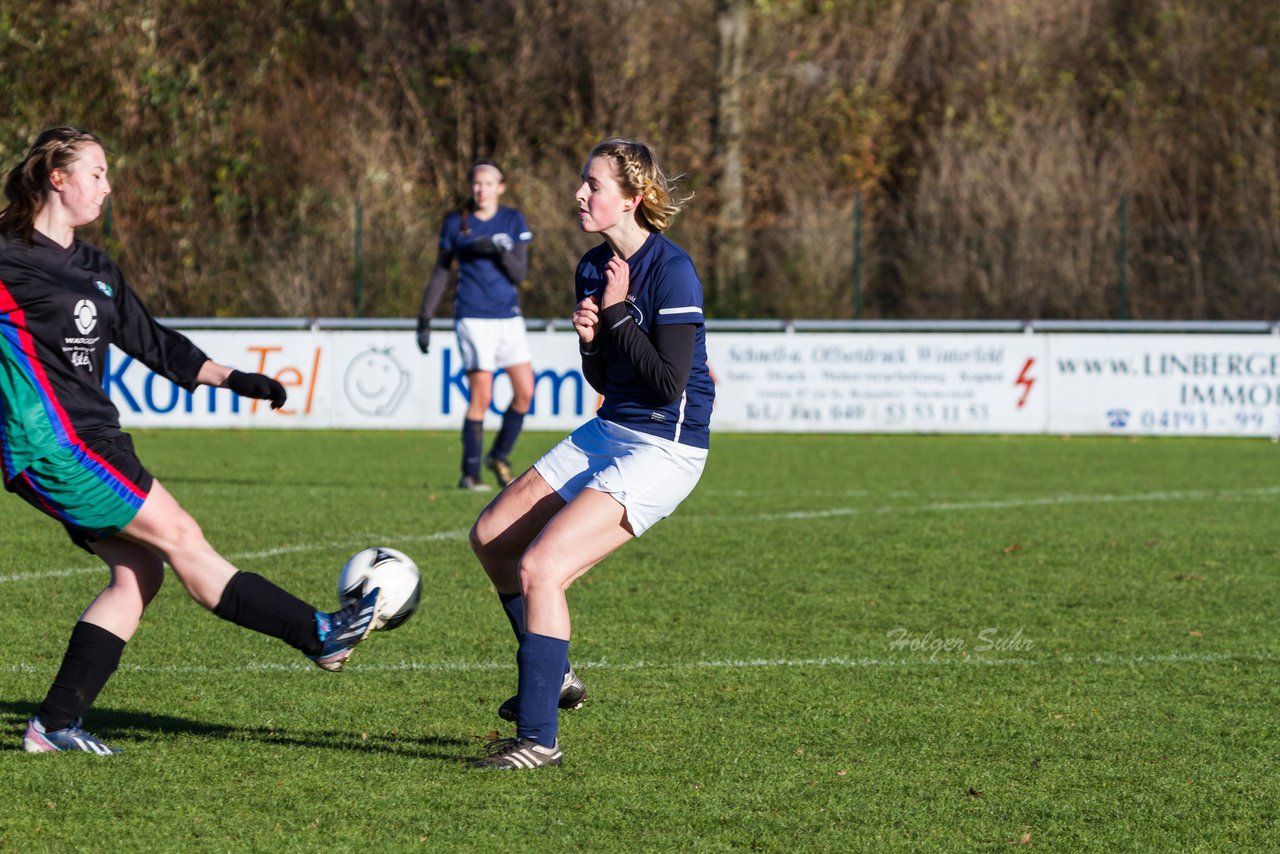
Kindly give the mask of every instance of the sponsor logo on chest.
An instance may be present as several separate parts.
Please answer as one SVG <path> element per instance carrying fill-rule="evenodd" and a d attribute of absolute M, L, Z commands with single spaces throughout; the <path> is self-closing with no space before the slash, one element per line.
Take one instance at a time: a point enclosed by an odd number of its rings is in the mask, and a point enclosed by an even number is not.
<path fill-rule="evenodd" d="M 72 365 L 94 371 L 92 355 L 101 336 L 90 336 L 97 326 L 98 320 L 98 308 L 91 299 L 79 299 L 72 310 L 72 319 L 79 336 L 68 336 L 64 337 L 63 351 Z M 94 282 L 101 289 L 107 289 L 103 293 L 110 291 L 110 286 L 100 282 Z"/>
<path fill-rule="evenodd" d="M 97 307 L 91 300 L 81 299 L 76 304 L 74 310 L 74 318 L 76 326 L 82 336 L 86 335 L 94 329 L 97 323 Z"/>

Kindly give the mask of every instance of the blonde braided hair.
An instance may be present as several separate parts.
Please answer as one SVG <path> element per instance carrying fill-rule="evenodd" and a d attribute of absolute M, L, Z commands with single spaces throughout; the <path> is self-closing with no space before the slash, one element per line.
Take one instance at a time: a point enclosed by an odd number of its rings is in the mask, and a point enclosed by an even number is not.
<path fill-rule="evenodd" d="M 604 157 L 612 161 L 616 179 L 624 195 L 630 197 L 640 196 L 641 201 L 636 211 L 637 222 L 649 231 L 663 233 L 670 225 L 672 220 L 690 196 L 675 198 L 677 176 L 668 179 L 654 149 L 645 142 L 623 138 L 610 138 L 592 148 L 589 158 Z"/>

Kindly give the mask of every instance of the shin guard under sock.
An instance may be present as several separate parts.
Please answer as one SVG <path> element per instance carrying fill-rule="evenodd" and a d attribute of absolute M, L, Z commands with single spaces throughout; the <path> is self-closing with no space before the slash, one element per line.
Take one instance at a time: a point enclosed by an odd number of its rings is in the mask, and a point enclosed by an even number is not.
<path fill-rule="evenodd" d="M 504 594 L 498 593 L 499 597 L 505 612 L 512 627 L 515 636 L 518 642 L 524 632 L 524 600 L 522 594 Z M 569 673 L 570 667 L 566 656 L 565 674 Z"/>
<path fill-rule="evenodd" d="M 110 677 L 118 667 L 126 641 L 99 626 L 81 621 L 73 629 L 61 666 L 47 695 L 36 714 L 46 731 L 60 730 L 83 718 Z"/>
<path fill-rule="evenodd" d="M 317 636 L 314 608 L 256 573 L 238 572 L 228 583 L 213 614 L 235 624 L 280 639 L 309 656 L 321 653 L 322 645 Z"/>
<path fill-rule="evenodd" d="M 517 735 L 547 747 L 555 746 L 558 733 L 558 706 L 561 687 L 567 665 L 569 641 L 525 631 L 521 638 L 517 658 L 519 668 L 517 726 Z"/>

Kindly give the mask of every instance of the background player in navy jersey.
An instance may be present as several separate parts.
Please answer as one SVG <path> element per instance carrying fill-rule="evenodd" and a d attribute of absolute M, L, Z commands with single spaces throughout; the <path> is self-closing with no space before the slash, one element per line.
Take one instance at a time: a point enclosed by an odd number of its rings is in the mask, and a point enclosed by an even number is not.
<path fill-rule="evenodd" d="M 509 458 L 531 404 L 534 380 L 524 322 L 520 312 L 518 288 L 527 274 L 528 244 L 532 236 L 521 212 L 498 203 L 506 188 L 502 171 L 495 161 L 484 159 L 473 164 L 468 173 L 472 197 L 462 210 L 447 215 L 441 230 L 437 260 L 425 290 L 417 325 L 418 346 L 425 355 L 429 349 L 429 323 L 448 281 L 450 267 L 456 257 L 459 267 L 454 310 L 456 336 L 468 382 L 470 400 L 462 431 L 462 458 L 460 488 L 487 492 L 490 487 L 481 480 L 484 416 L 492 400 L 494 372 L 505 369 L 513 389 L 513 399 L 503 415 L 502 424 L 484 461 L 503 488 L 512 480 Z"/>
<path fill-rule="evenodd" d="M 145 608 L 159 591 L 167 561 L 191 597 L 227 621 L 285 640 L 326 670 L 337 670 L 371 628 L 379 605 L 376 591 L 351 607 L 332 614 L 320 612 L 255 573 L 241 573 L 210 546 L 197 523 L 140 463 L 101 382 L 104 363 L 110 343 L 190 391 L 203 383 L 282 406 L 287 396 L 279 382 L 260 374 L 244 374 L 212 361 L 183 335 L 156 324 L 106 253 L 75 238 L 75 229 L 97 219 L 110 191 L 104 150 L 96 135 L 70 126 L 42 131 L 23 160 L 7 174 L 4 191 L 9 203 L 0 214 L 0 443 L 5 488 L 63 524 L 73 541 L 108 564 L 112 578 L 78 619 L 52 687 L 27 727 L 22 741 L 27 752 L 82 751 L 104 755 L 116 752 L 80 727 L 82 718 L 115 670 Z"/>
<path fill-rule="evenodd" d="M 581 258 L 576 273 L 577 306 L 573 316 L 586 378 L 604 398 L 597 415 L 548 452 L 489 504 L 471 530 L 472 547 L 497 591 L 518 638 L 518 693 L 499 708 L 499 715 L 517 722 L 516 738 L 494 740 L 476 767 L 518 769 L 561 764 L 557 708 L 577 708 L 584 698 L 583 686 L 568 664 L 570 621 L 565 592 L 573 581 L 611 553 L 671 513 L 696 485 L 707 458 L 714 387 L 707 367 L 701 285 L 690 257 L 662 234 L 680 207 L 653 149 L 641 142 L 610 138 L 591 150 L 576 196 L 580 229 L 605 239 Z"/>

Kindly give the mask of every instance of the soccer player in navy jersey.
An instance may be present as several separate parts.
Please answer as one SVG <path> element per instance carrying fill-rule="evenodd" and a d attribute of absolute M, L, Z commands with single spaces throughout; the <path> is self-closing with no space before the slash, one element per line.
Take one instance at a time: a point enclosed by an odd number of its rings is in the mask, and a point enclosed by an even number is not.
<path fill-rule="evenodd" d="M 23 160 L 8 173 L 3 189 L 9 203 L 0 213 L 0 454 L 5 488 L 64 525 L 73 542 L 106 562 L 111 579 L 78 619 L 51 689 L 26 728 L 22 743 L 27 752 L 80 751 L 106 755 L 117 752 L 81 727 L 82 718 L 119 664 L 125 646 L 162 583 L 166 561 L 191 597 L 221 618 L 286 641 L 326 670 L 338 670 L 373 625 L 380 604 L 377 590 L 339 613 L 322 613 L 258 575 L 239 571 L 209 545 L 197 523 L 141 464 L 101 381 L 108 348 L 111 343 L 190 392 L 203 383 L 283 406 L 287 393 L 276 380 L 260 374 L 242 373 L 212 361 L 186 337 L 155 322 L 128 285 L 119 267 L 102 251 L 75 238 L 75 229 L 97 219 L 110 191 L 105 153 L 98 136 L 75 127 L 57 127 L 42 131 Z"/>
<path fill-rule="evenodd" d="M 491 488 L 481 480 L 484 417 L 492 401 L 494 374 L 504 368 L 513 388 L 513 398 L 503 415 L 502 424 L 484 461 L 503 488 L 512 480 L 509 459 L 532 401 L 534 380 L 524 322 L 520 312 L 518 288 L 527 274 L 528 244 L 533 237 L 520 211 L 498 204 L 506 188 L 504 174 L 495 160 L 481 159 L 470 167 L 471 200 L 461 210 L 447 215 L 440 232 L 438 258 L 425 290 L 417 324 L 417 341 L 422 354 L 429 351 L 429 322 L 446 287 L 452 262 L 456 257 L 459 268 L 454 309 L 455 330 L 470 395 L 462 431 L 462 461 L 459 488 L 486 492 Z"/>
<path fill-rule="evenodd" d="M 643 142 L 611 138 L 597 145 L 588 157 L 577 194 L 579 229 L 605 240 L 582 257 L 576 270 L 576 308 L 571 319 L 579 338 L 584 375 L 604 399 L 596 417 L 564 439 L 498 495 L 480 515 L 471 532 L 471 545 L 496 590 L 517 636 L 518 691 L 498 709 L 501 717 L 516 720 L 516 738 L 494 740 L 475 767 L 518 770 L 562 763 L 558 737 L 558 709 L 580 707 L 586 692 L 567 660 L 571 625 L 565 592 L 576 578 L 671 512 L 692 492 L 706 464 L 714 389 L 707 365 L 701 284 L 689 255 L 662 234 L 681 205 L 653 149 Z"/>

